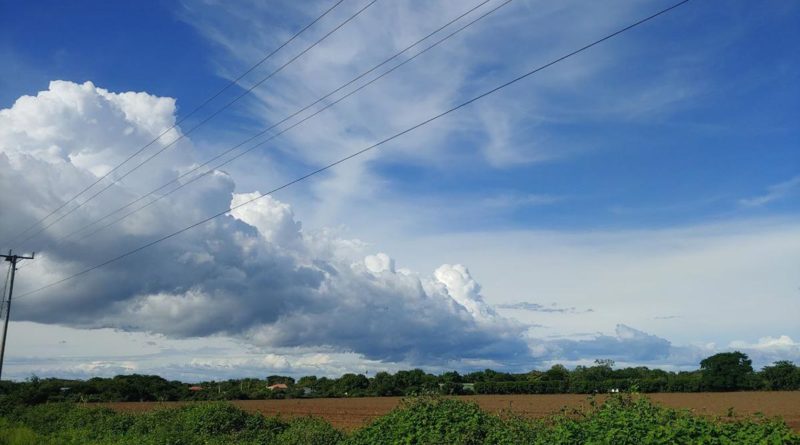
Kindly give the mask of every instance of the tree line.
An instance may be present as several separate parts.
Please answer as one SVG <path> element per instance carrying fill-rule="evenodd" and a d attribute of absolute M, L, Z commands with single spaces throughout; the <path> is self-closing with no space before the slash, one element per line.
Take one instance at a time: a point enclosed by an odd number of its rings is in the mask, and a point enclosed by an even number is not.
<path fill-rule="evenodd" d="M 334 378 L 307 376 L 297 379 L 288 376 L 272 375 L 263 379 L 251 378 L 201 382 L 190 384 L 148 375 L 121 375 L 111 378 L 94 378 L 87 380 L 72 380 L 53 378 L 41 379 L 33 377 L 21 382 L 0 381 L 0 397 L 5 404 L 34 404 L 63 401 L 82 402 L 154 401 L 227 400 L 323 397 L 407 396 L 433 394 L 452 395 L 485 394 L 601 393 L 618 391 L 661 392 L 739 391 L 746 390 L 800 390 L 800 367 L 789 361 L 779 361 L 758 371 L 753 369 L 751 360 L 742 352 L 725 352 L 703 359 L 698 370 L 674 372 L 644 367 L 615 368 L 612 360 L 597 360 L 593 366 L 578 366 L 571 370 L 562 365 L 555 365 L 545 371 L 535 370 L 524 373 L 505 373 L 488 369 L 464 374 L 453 371 L 435 375 L 419 369 L 403 370 L 396 373 L 378 372 L 372 376 L 350 373 Z"/>

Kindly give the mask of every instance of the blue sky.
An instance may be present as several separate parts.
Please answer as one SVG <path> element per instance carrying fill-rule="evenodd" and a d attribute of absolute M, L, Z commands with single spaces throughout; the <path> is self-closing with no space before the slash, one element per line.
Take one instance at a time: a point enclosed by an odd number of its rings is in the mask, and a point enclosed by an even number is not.
<path fill-rule="evenodd" d="M 515 124 L 513 144 L 536 144 L 557 158 L 551 162 L 514 164 L 498 170 L 464 155 L 487 141 L 479 134 L 451 134 L 443 144 L 460 168 L 443 170 L 401 160 L 374 161 L 391 192 L 407 197 L 435 193 L 448 200 L 494 193 L 534 194 L 565 198 L 546 206 L 521 208 L 503 215 L 472 222 L 465 229 L 487 229 L 497 224 L 507 227 L 648 227 L 739 216 L 796 213 L 797 199 L 770 203 L 770 209 L 742 207 L 739 200 L 766 193 L 769 187 L 793 178 L 797 174 L 798 106 L 800 68 L 791 43 L 800 39 L 796 25 L 797 6 L 777 1 L 755 12 L 742 1 L 720 6 L 699 2 L 684 7 L 678 17 L 667 17 L 593 52 L 593 57 L 621 55 L 620 60 L 607 60 L 602 72 L 568 88 L 550 89 L 535 78 L 491 100 L 497 104 L 510 102 L 524 111 L 533 112 L 518 95 L 535 88 L 549 103 L 535 113 L 555 115 L 535 119 L 534 125 Z M 166 1 L 110 5 L 106 2 L 84 2 L 79 5 L 14 2 L 3 5 L 2 49 L 11 66 L 0 96 L 6 108 L 21 94 L 34 94 L 52 79 L 90 81 L 112 91 L 141 91 L 178 98 L 179 118 L 225 84 L 214 57 L 215 45 L 184 19 L 193 4 L 181 6 Z M 468 80 L 482 86 L 481 78 L 499 79 L 514 73 L 499 60 L 471 65 Z M 614 111 L 618 100 L 645 101 L 658 82 L 674 82 L 659 104 L 636 104 L 643 108 Z M 223 116 L 203 130 L 202 137 L 221 143 L 236 142 L 217 135 L 216 130 L 244 125 L 245 116 Z M 303 15 L 278 8 L 264 18 L 287 32 L 303 26 Z M 512 26 L 491 37 L 489 44 L 499 56 L 519 57 L 519 52 L 502 41 L 516 32 Z M 532 66 L 545 60 L 533 57 L 513 65 Z M 562 150 L 582 154 L 558 159 Z M 30 23 L 37 23 L 36 38 L 30 38 Z M 508 15 L 526 8 L 511 4 Z M 485 34 L 475 33 L 471 38 L 485 40 Z"/>
<path fill-rule="evenodd" d="M 198 336 L 258 346 L 260 353 L 306 357 L 326 351 L 345 361 L 328 367 L 330 373 L 367 359 L 384 366 L 541 366 L 558 361 L 591 363 L 598 348 L 611 355 L 625 349 L 626 340 L 646 343 L 652 338 L 653 356 L 640 355 L 640 343 L 630 343 L 631 356 L 616 356 L 619 362 L 692 367 L 693 359 L 734 345 L 766 358 L 800 358 L 799 327 L 785 314 L 798 308 L 798 284 L 788 265 L 795 259 L 798 212 L 800 210 L 800 61 L 794 42 L 800 41 L 800 5 L 780 1 L 722 3 L 695 1 L 383 147 L 381 149 L 275 196 L 262 215 L 233 216 L 257 229 L 268 242 L 287 250 L 297 271 L 324 258 L 327 262 L 347 256 L 336 250 L 362 243 L 363 255 L 384 252 L 394 260 L 382 273 L 406 268 L 446 285 L 448 294 L 469 310 L 463 298 L 480 298 L 501 320 L 472 343 L 491 345 L 497 352 L 476 348 L 468 356 L 433 364 L 426 356 L 435 349 L 412 344 L 403 350 L 344 340 L 327 343 L 298 333 L 277 335 L 275 320 L 225 322 L 241 327 L 174 330 L 124 319 L 132 310 L 109 306 L 78 324 L 21 304 L 21 317 L 37 329 L 119 329 L 119 335 L 160 335 L 158 342 L 194 341 Z M 169 127 L 328 7 L 330 2 L 8 2 L 0 6 L 0 108 L 8 111 L 1 145 L 14 168 L 28 159 L 44 174 L 62 161 L 75 168 L 73 180 L 85 185 L 84 171 L 96 174 L 137 147 L 126 142 L 111 149 L 75 137 L 41 139 L 47 119 L 35 120 L 17 101 L 23 95 L 36 96 L 30 107 L 91 140 L 119 140 L 124 122 L 105 121 L 107 133 L 96 133 L 92 126 L 106 117 L 88 117 L 65 98 L 55 113 L 52 97 L 105 101 L 106 95 L 132 91 L 175 100 L 175 107 L 152 113 Z M 201 186 L 172 207 L 182 209 L 173 223 L 190 222 L 225 207 L 229 195 L 266 190 L 387 136 L 663 8 L 671 2 L 616 2 L 600 4 L 516 0 L 411 63 L 224 169 L 225 179 Z M 143 176 L 127 178 L 118 193 L 142 193 L 302 107 L 471 7 L 461 2 L 381 1 L 221 115 L 188 136 Z M 180 127 L 184 131 L 286 61 L 367 2 L 348 0 L 273 58 Z M 186 300 L 232 290 L 225 280 L 199 284 L 189 273 L 182 282 L 156 278 L 149 288 L 123 290 L 113 297 L 91 282 L 72 298 L 135 302 L 175 294 Z M 147 228 L 112 233 L 120 240 L 83 256 L 86 265 L 159 233 L 155 213 Z M 57 227 L 28 246 L 51 256 L 35 268 L 58 267 L 58 259 L 68 257 Z M 42 191 L 41 206 L 1 227 L 3 237 L 34 222 L 55 192 Z M 302 255 L 279 241 L 272 223 L 301 227 Z M 64 223 L 76 226 L 116 202 L 104 197 L 86 215 Z M 88 373 L 75 363 L 49 364 L 41 372 Z M 153 360 L 150 370 L 181 375 L 184 365 Z M 108 106 L 128 116 L 143 106 L 115 99 Z M 46 284 L 48 277 L 67 272 L 37 269 L 39 274 L 23 287 Z M 517 310 L 509 305 L 524 302 L 563 309 L 558 311 Z M 337 232 L 324 250 L 311 234 Z M 54 159 L 35 152 L 47 144 L 59 153 Z M 270 281 L 249 268 L 246 274 L 253 283 Z M 581 355 L 586 335 L 598 345 Z M 476 286 L 449 281 L 443 277 L 455 274 Z M 521 360 L 517 348 L 524 343 L 531 355 Z M 470 269 L 438 269 L 442 265 L 464 264 Z M 471 312 L 478 324 L 485 323 L 479 310 Z M 235 251 L 217 260 L 222 268 Z M 359 279 L 339 285 L 365 286 Z M 675 350 L 663 352 L 664 338 Z"/>
<path fill-rule="evenodd" d="M 112 4 L 100 1 L 71 4 L 44 1 L 35 3 L 19 2 L 3 3 L 2 26 L 4 52 L 12 56 L 21 74 L 28 74 L 5 80 L 11 84 L 3 90 L 3 104 L 8 107 L 21 93 L 34 94 L 53 78 L 79 80 L 92 79 L 112 90 L 152 91 L 156 94 L 185 97 L 186 102 L 202 100 L 210 89 L 221 87 L 226 82 L 211 72 L 211 63 L 203 56 L 209 47 L 194 30 L 176 17 L 171 2 L 140 2 Z M 34 23 L 37 29 L 34 34 L 32 27 Z"/>

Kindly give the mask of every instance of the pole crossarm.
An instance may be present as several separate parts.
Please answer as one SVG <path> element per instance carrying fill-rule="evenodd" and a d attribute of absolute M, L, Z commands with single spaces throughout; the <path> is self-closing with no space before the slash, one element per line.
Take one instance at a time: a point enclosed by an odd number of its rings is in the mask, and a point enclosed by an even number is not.
<path fill-rule="evenodd" d="M 14 255 L 11 254 L 11 251 L 9 251 L 9 254 L 0 254 L 0 257 L 4 258 L 5 260 L 14 264 L 16 264 L 19 260 L 30 259 L 34 259 L 34 253 L 30 256 Z"/>

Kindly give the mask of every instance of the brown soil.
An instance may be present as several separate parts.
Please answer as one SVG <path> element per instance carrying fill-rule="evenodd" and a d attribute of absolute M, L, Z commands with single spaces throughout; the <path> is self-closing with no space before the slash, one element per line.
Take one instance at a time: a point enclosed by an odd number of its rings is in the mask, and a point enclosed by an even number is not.
<path fill-rule="evenodd" d="M 731 408 L 737 416 L 746 416 L 759 412 L 769 417 L 780 416 L 796 431 L 800 431 L 800 391 L 788 392 L 685 393 L 648 394 L 654 402 L 670 407 L 689 409 L 699 414 L 725 417 Z M 324 418 L 338 428 L 350 430 L 361 426 L 395 408 L 402 399 L 397 397 L 369 398 L 307 399 L 234 401 L 236 405 L 246 410 L 270 416 L 296 417 L 309 415 Z M 555 413 L 564 407 L 575 408 L 587 405 L 587 395 L 496 395 L 466 396 L 461 399 L 475 401 L 484 409 L 490 412 L 509 410 L 517 414 L 533 418 L 544 417 Z M 102 405 L 125 411 L 143 411 L 161 407 L 177 406 L 183 402 L 125 402 Z"/>

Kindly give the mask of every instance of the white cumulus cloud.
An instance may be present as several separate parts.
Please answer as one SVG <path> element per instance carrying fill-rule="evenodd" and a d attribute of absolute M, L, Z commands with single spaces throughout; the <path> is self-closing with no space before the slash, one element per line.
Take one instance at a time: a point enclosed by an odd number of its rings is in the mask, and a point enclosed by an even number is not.
<path fill-rule="evenodd" d="M 62 285 L 19 299 L 15 319 L 88 328 L 112 328 L 184 337 L 227 335 L 264 347 L 313 347 L 360 354 L 369 359 L 426 363 L 435 360 L 522 358 L 527 354 L 520 327 L 496 314 L 482 299 L 479 286 L 463 265 L 443 265 L 431 277 L 395 268 L 394 260 L 382 252 L 371 256 L 357 240 L 345 239 L 328 230 L 306 233 L 289 204 L 269 196 L 147 250 Z M 15 209 L 0 221 L 0 232 L 6 238 L 30 225 L 175 122 L 175 101 L 142 93 L 112 93 L 92 85 L 58 81 L 34 97 L 24 97 L 0 114 L 0 184 L 15 184 L 17 195 L 3 194 L 0 209 Z M 220 210 L 252 199 L 259 193 L 234 193 L 234 179 L 223 173 L 213 174 L 95 236 L 82 241 L 60 237 L 172 178 L 196 163 L 191 140 L 187 139 L 22 247 L 43 252 L 21 275 L 18 290 L 20 294 L 93 265 Z M 157 149 L 179 133 L 175 131 L 152 149 Z"/>

